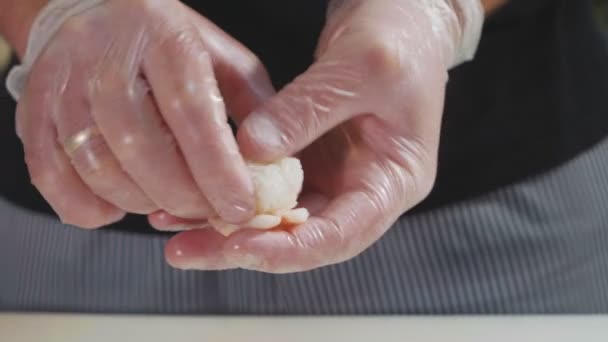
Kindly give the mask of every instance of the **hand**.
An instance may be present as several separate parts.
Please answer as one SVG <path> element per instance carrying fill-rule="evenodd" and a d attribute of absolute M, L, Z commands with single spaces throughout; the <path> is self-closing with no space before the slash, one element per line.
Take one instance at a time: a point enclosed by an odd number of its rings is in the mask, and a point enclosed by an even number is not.
<path fill-rule="evenodd" d="M 227 122 L 227 111 L 238 119 L 259 104 L 260 99 L 273 91 L 265 70 L 255 56 L 208 21 L 176 0 L 106 0 L 67 19 L 50 39 L 31 67 L 17 110 L 18 133 L 24 143 L 25 155 L 32 181 L 65 223 L 87 228 L 99 227 L 118 220 L 127 212 L 148 214 L 160 209 L 180 217 L 203 219 L 212 213 L 217 214 L 226 222 L 239 223 L 252 217 L 254 208 L 253 186 L 231 129 Z M 58 19 L 51 16 L 39 21 L 32 31 L 30 43 L 45 35 L 44 26 Z M 64 0 L 53 2 L 54 10 L 62 13 L 86 2 Z"/>
<path fill-rule="evenodd" d="M 316 64 L 244 120 L 238 134 L 238 141 L 247 159 L 269 162 L 298 152 L 304 166 L 305 188 L 301 202 L 313 215 L 307 222 L 288 231 L 241 231 L 225 239 L 210 230 L 193 230 L 176 235 L 167 247 L 167 258 L 172 265 L 182 268 L 213 269 L 236 267 L 275 273 L 303 271 L 347 260 L 357 255 L 381 237 L 399 216 L 425 198 L 434 184 L 445 88 L 449 67 L 471 56 L 479 36 L 482 12 L 478 1 L 353 0 L 334 2 L 330 10 L 329 21 L 320 40 Z M 156 217 L 152 221 L 158 225 L 178 222 L 168 217 Z"/>

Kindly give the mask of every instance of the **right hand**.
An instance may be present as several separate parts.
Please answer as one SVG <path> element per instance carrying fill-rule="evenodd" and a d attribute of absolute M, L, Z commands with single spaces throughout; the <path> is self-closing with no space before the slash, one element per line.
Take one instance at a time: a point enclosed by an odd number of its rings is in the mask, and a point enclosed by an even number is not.
<path fill-rule="evenodd" d="M 180 233 L 167 244 L 166 257 L 170 264 L 178 268 L 211 270 L 235 267 L 273 273 L 301 272 L 345 261 L 355 257 L 381 238 L 399 217 L 424 199 L 432 189 L 435 178 L 446 84 L 450 68 L 474 56 L 483 22 L 483 15 L 479 0 L 340 0 L 331 3 L 327 24 L 319 41 L 315 64 L 248 116 L 239 127 L 238 139 L 243 155 L 253 162 L 269 162 L 298 154 L 306 175 L 300 205 L 313 214 L 306 222 L 288 229 L 237 231 L 226 239 L 206 230 L 194 230 Z M 150 219 L 154 225 L 180 222 L 166 215 Z M 187 226 L 192 222 L 180 223 Z"/>
<path fill-rule="evenodd" d="M 227 112 L 238 121 L 274 91 L 267 73 L 254 55 L 207 20 L 176 0 L 110 0 L 67 20 L 33 65 L 17 109 L 17 131 L 24 145 L 26 160 L 32 181 L 65 223 L 87 228 L 100 227 L 121 219 L 126 212 L 146 214 L 161 210 L 182 218 L 203 219 L 215 213 L 228 223 L 241 223 L 253 217 L 255 208 L 253 186 L 227 120 Z M 83 142 L 76 145 L 79 134 Z"/>

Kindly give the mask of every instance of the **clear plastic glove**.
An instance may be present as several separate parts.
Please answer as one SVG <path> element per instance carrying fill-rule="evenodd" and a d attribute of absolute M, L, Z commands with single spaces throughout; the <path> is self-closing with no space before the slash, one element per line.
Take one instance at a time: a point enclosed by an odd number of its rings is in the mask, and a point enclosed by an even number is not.
<path fill-rule="evenodd" d="M 238 140 L 246 159 L 272 161 L 298 152 L 304 167 L 304 190 L 300 203 L 313 214 L 307 222 L 288 230 L 259 232 L 249 230 L 236 233 L 225 239 L 210 230 L 188 231 L 175 236 L 166 249 L 168 261 L 178 268 L 211 269 L 237 267 L 274 273 L 303 271 L 344 261 L 356 256 L 381 237 L 399 216 L 426 197 L 434 183 L 445 89 L 449 68 L 473 57 L 481 31 L 483 12 L 479 0 L 345 0 L 331 3 L 329 20 L 319 43 L 316 63 L 306 72 L 245 119 L 239 131 Z M 156 218 L 156 224 L 170 223 L 173 218 Z"/>
<path fill-rule="evenodd" d="M 238 120 L 274 92 L 264 68 L 254 55 L 207 20 L 176 0 L 53 0 L 33 24 L 23 65 L 13 70 L 8 80 L 9 89 L 19 101 L 17 113 L 17 131 L 24 144 L 25 154 L 32 181 L 65 223 L 83 227 L 99 227 L 120 219 L 127 212 L 148 214 L 160 209 L 180 217 L 201 219 L 217 214 L 226 222 L 239 223 L 251 218 L 255 207 L 253 185 L 227 119 L 227 111 Z"/>

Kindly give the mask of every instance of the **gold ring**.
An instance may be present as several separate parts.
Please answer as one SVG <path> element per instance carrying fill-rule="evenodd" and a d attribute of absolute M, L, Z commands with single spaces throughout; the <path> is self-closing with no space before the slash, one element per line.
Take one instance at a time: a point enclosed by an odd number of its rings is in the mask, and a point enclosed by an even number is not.
<path fill-rule="evenodd" d="M 70 157 L 83 145 L 89 141 L 93 137 L 101 135 L 101 133 L 97 127 L 89 127 L 75 134 L 64 142 L 64 149 L 67 155 Z"/>

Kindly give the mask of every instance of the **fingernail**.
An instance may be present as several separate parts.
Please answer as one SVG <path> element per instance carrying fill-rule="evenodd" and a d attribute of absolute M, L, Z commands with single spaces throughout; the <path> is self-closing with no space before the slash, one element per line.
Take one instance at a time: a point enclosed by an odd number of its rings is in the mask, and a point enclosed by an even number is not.
<path fill-rule="evenodd" d="M 184 258 L 183 253 L 179 250 L 177 250 L 174 257 L 167 259 L 167 263 L 173 268 L 185 271 L 195 270 L 202 271 L 216 271 L 233 269 L 239 267 L 235 265 L 232 265 L 225 260 L 211 260 L 204 258 Z"/>
<path fill-rule="evenodd" d="M 246 123 L 246 128 L 251 138 L 255 140 L 256 143 L 266 148 L 274 150 L 280 149 L 285 143 L 286 139 L 274 121 L 268 117 L 268 115 L 264 113 L 252 113 L 250 119 Z"/>
<path fill-rule="evenodd" d="M 184 261 L 176 262 L 168 261 L 169 265 L 174 268 L 179 270 L 186 271 L 197 270 L 201 271 L 202 270 L 216 270 L 216 268 L 211 267 L 211 265 L 203 260 L 198 259 L 200 260 Z"/>
<path fill-rule="evenodd" d="M 186 231 L 194 229 L 194 227 L 189 227 L 185 225 L 174 225 L 167 227 L 158 230 L 169 232 L 179 232 Z"/>
<path fill-rule="evenodd" d="M 249 253 L 244 253 L 240 251 L 240 245 L 235 245 L 229 253 L 226 253 L 226 258 L 229 263 L 234 265 L 237 267 L 248 270 L 258 270 L 262 269 L 265 263 L 263 258 L 253 254 Z"/>
<path fill-rule="evenodd" d="M 218 200 L 217 201 L 220 205 L 216 209 L 217 213 L 223 221 L 229 224 L 240 224 L 245 222 L 250 219 L 253 215 L 255 210 L 255 206 L 253 202 L 249 203 L 238 199 L 227 202 L 227 200 L 230 196 L 226 195 L 226 199 Z"/>
<path fill-rule="evenodd" d="M 236 266 L 243 269 L 250 270 L 259 270 L 263 268 L 264 262 L 261 258 L 250 254 L 245 254 L 238 257 L 230 258 L 230 262 Z"/>
<path fill-rule="evenodd" d="M 162 231 L 173 232 L 177 232 L 188 231 L 198 229 L 205 229 L 210 228 L 210 227 L 209 223 L 198 223 L 196 224 L 179 224 L 171 225 L 171 226 L 160 229 L 158 229 Z"/>

